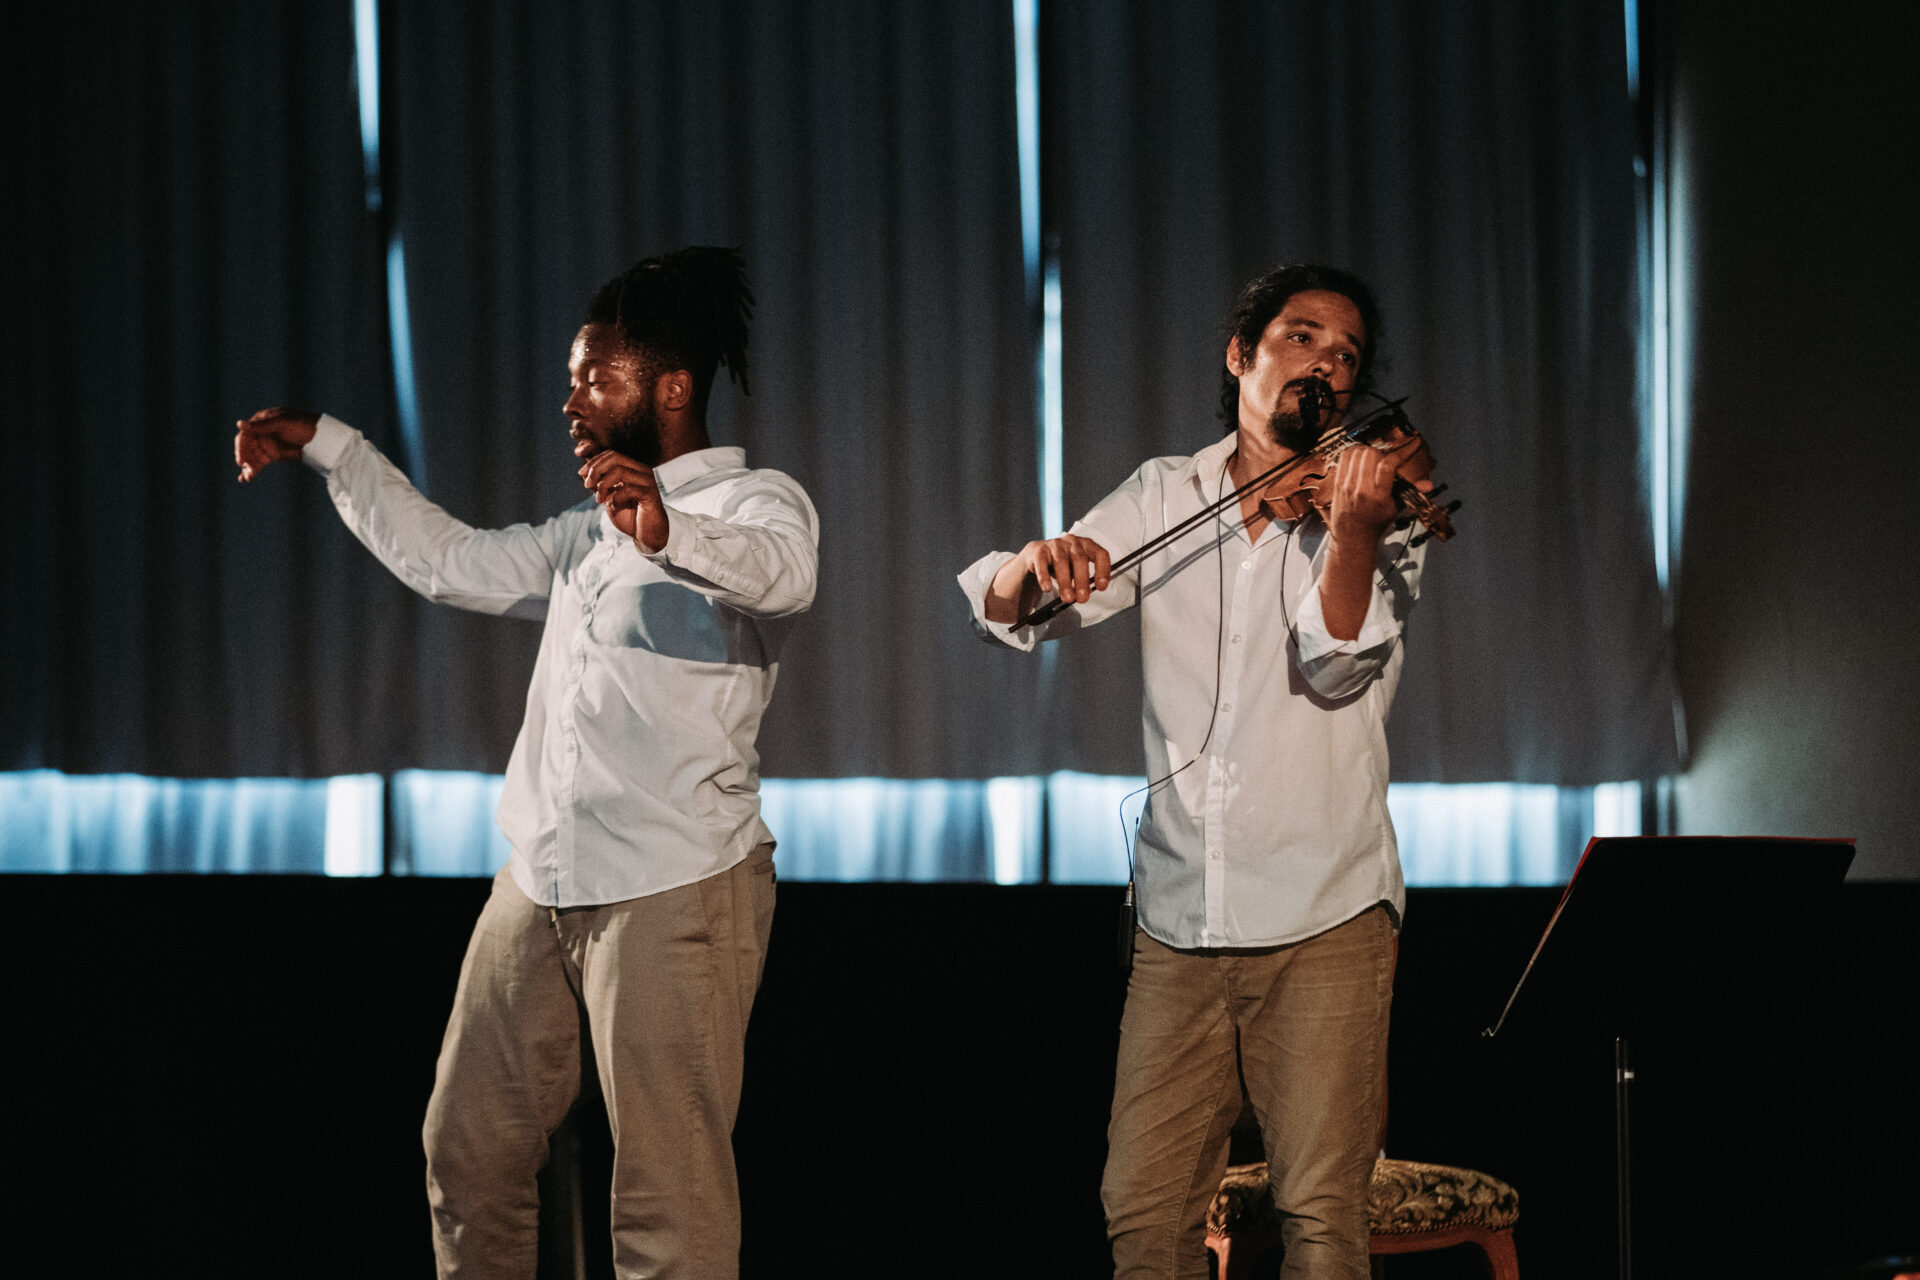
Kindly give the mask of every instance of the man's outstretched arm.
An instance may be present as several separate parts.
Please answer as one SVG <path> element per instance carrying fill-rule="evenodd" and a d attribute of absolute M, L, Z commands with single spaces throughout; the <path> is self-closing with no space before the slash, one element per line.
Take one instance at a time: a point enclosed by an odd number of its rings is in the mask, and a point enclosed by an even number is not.
<path fill-rule="evenodd" d="M 237 423 L 234 452 L 241 483 L 252 482 L 268 465 L 297 459 L 326 476 L 330 497 L 350 531 L 409 587 L 428 599 L 491 614 L 534 612 L 545 600 L 552 583 L 554 520 L 536 528 L 522 524 L 499 530 L 478 530 L 458 520 L 427 499 L 360 433 L 333 418 L 303 410 L 274 406 Z"/>

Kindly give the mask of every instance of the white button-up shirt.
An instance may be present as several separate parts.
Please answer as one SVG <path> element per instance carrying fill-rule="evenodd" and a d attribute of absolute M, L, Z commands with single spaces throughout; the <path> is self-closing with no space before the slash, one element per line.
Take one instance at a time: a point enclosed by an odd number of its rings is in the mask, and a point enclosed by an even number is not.
<path fill-rule="evenodd" d="M 669 538 L 660 552 L 645 554 L 590 500 L 541 524 L 480 531 L 457 520 L 426 499 L 359 432 L 323 416 L 303 461 L 326 476 L 330 495 L 350 530 L 403 582 L 429 599 L 487 613 L 546 617 L 521 729 L 509 762 L 498 819 L 512 846 L 511 871 L 517 886 L 538 904 L 563 907 L 603 904 L 658 893 L 723 872 L 771 837 L 760 818 L 756 734 L 774 685 L 779 653 L 792 621 L 813 599 L 817 570 L 818 517 L 800 485 L 779 471 L 747 470 L 739 448 L 709 448 L 674 458 L 654 470 L 669 516 Z"/>
<path fill-rule="evenodd" d="M 1271 523 L 1250 543 L 1236 504 L 1112 580 L 1110 587 L 1038 628 L 1015 629 L 985 620 L 987 589 L 1011 553 L 991 552 L 959 575 L 981 633 L 1023 650 L 1140 605 L 1144 678 L 1143 730 L 1148 778 L 1155 783 L 1139 828 L 1133 866 L 1140 925 L 1170 947 L 1201 948 L 1279 945 L 1314 935 L 1384 901 L 1400 918 L 1406 896 L 1386 796 L 1389 760 L 1383 728 L 1401 669 L 1404 620 L 1417 595 L 1424 550 L 1406 546 L 1410 533 L 1388 532 L 1380 549 L 1373 597 L 1357 638 L 1338 641 L 1325 628 L 1318 587 L 1329 544 L 1323 522 Z M 1236 440 L 1230 435 L 1192 457 L 1152 459 L 1072 528 L 1120 558 L 1233 490 L 1226 468 Z"/>

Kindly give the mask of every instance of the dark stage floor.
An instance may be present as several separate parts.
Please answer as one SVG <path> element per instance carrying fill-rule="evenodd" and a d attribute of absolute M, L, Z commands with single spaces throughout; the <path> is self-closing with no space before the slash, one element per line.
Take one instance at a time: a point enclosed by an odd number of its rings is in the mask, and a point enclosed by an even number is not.
<path fill-rule="evenodd" d="M 417 1132 L 460 957 L 486 883 L 400 879 L 11 877 L 0 879 L 6 973 L 6 1275 L 417 1276 L 432 1274 Z M 1077 888 L 783 884 L 772 954 L 750 1037 L 747 1090 L 737 1135 L 747 1218 L 743 1275 L 1076 1277 L 1107 1272 L 1097 1192 L 1123 978 L 1112 960 L 1116 890 Z M 1910 936 L 1920 885 L 1847 885 L 1831 917 L 1779 942 L 1773 969 L 1637 1042 L 1636 1250 L 1638 1275 L 1868 1276 L 1872 1258 L 1920 1250 L 1920 1113 L 1909 1043 L 1920 967 Z M 1410 905 L 1395 1004 L 1390 1153 L 1487 1169 L 1521 1190 L 1520 1258 L 1524 1274 L 1572 1278 L 1615 1275 L 1611 1044 L 1543 1031 L 1482 1039 L 1552 909 L 1555 890 L 1415 890 Z M 1390 1276 L 1471 1274 L 1470 1259 L 1396 1259 Z M 589 1131 L 581 1160 L 589 1186 L 605 1151 Z"/>

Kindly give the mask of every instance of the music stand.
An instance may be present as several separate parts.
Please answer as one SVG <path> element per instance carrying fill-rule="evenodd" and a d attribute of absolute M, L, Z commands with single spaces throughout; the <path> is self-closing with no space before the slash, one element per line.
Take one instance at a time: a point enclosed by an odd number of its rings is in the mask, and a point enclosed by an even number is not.
<path fill-rule="evenodd" d="M 1631 1277 L 1630 1087 L 1633 1081 L 1630 1042 L 1668 1002 L 1694 993 L 1703 977 L 1701 957 L 1712 957 L 1708 976 L 1726 979 L 1743 965 L 1751 950 L 1777 942 L 1776 922 L 1808 918 L 1840 884 L 1854 855 L 1852 839 L 1815 840 L 1765 837 L 1623 837 L 1592 838 L 1496 1023 L 1481 1034 L 1492 1039 L 1507 1025 L 1523 988 L 1530 991 L 1527 1016 L 1610 1035 L 1614 1041 L 1619 1270 L 1621 1280 Z"/>

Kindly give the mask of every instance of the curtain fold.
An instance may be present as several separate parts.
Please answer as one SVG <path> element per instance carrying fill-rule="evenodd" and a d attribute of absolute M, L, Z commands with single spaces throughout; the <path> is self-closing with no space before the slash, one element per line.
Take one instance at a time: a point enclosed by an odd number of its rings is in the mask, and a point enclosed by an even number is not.
<path fill-rule="evenodd" d="M 235 419 L 271 401 L 333 405 L 381 439 L 390 420 L 378 238 L 365 204 L 353 87 L 353 36 L 349 6 L 235 0 L 181 5 L 38 6 L 15 19 L 42 39 L 9 41 L 3 67 L 13 180 L 6 204 L 5 341 L 4 579 L 0 596 L 0 768 L 185 775 L 292 775 L 385 755 L 395 680 L 368 659 L 392 633 L 401 590 L 363 580 L 360 550 L 336 530 L 323 492 L 281 474 L 244 489 L 235 484 L 230 442 Z"/>
<path fill-rule="evenodd" d="M 760 745 L 768 775 L 980 778 L 1073 768 L 1131 776 L 1139 770 L 1137 643 L 1124 622 L 1096 629 L 1042 662 L 981 644 L 970 635 L 952 575 L 984 550 L 1035 536 L 1038 313 L 1023 272 L 1011 15 L 1003 5 L 495 0 L 471 7 L 388 0 L 382 11 L 382 208 L 366 201 L 350 3 L 119 4 L 94 19 L 43 5 L 42 28 L 68 34 L 3 54 L 17 197 L 7 201 L 7 365 L 4 585 L 0 585 L 0 769 L 245 776 L 502 768 L 522 711 L 536 629 L 429 606 L 406 593 L 341 528 L 315 478 L 286 467 L 236 487 L 228 451 L 234 418 L 273 401 L 329 409 L 365 431 L 456 516 L 485 526 L 545 518 L 580 498 L 562 416 L 567 348 L 591 289 L 645 252 L 701 241 L 742 247 L 760 300 L 749 351 L 754 395 L 716 392 L 714 435 L 805 483 L 823 517 L 821 596 L 794 634 Z M 1384 389 L 1406 396 L 1463 508 L 1459 540 L 1434 548 L 1392 729 L 1397 779 L 1580 783 L 1667 773 L 1674 765 L 1667 656 L 1635 461 L 1631 160 L 1619 11 L 1570 3 L 1293 7 L 1042 4 L 1042 151 L 1047 218 L 1061 248 L 1069 516 L 1083 510 L 1149 455 L 1190 452 L 1218 436 L 1219 320 L 1239 283 L 1281 257 L 1329 258 L 1371 278 L 1386 306 Z M 400 441 L 388 325 L 389 233 L 402 249 L 421 437 L 418 457 Z"/>
<path fill-rule="evenodd" d="M 1637 479 L 1635 245 L 1631 132 L 1620 7 L 1504 0 L 1448 5 L 1249 6 L 1055 1 L 1044 6 L 1047 189 L 1060 245 L 1067 513 L 1083 512 L 1148 456 L 1191 453 L 1217 438 L 1223 316 L 1241 284 L 1281 260 L 1320 260 L 1354 269 L 1373 285 L 1383 305 L 1381 390 L 1407 402 L 1440 461 L 1437 475 L 1463 503 L 1455 542 L 1433 545 L 1389 734 L 1396 780 L 1584 783 L 1657 776 L 1676 768 L 1670 672 L 1646 508 Z M 1064 652 L 1051 708 L 1068 767 L 1115 773 L 1139 770 L 1135 638 Z"/>
<path fill-rule="evenodd" d="M 1037 741 L 990 730 L 982 705 L 1031 703 L 1032 666 L 973 641 L 957 613 L 951 576 L 988 544 L 990 525 L 1036 522 L 1033 326 L 1023 295 L 1011 23 L 1000 6 L 897 5 L 869 0 L 777 6 L 681 2 L 638 5 L 496 4 L 475 10 L 406 1 L 389 4 L 397 198 L 407 256 L 430 493 L 454 511 L 483 524 L 543 517 L 581 497 L 561 412 L 567 349 L 592 289 L 641 255 L 688 242 L 741 246 L 758 302 L 748 353 L 753 395 L 723 385 L 714 396 L 715 441 L 746 445 L 750 464 L 787 470 L 805 485 L 822 515 L 821 584 L 815 607 L 794 631 L 760 742 L 764 773 L 794 776 L 984 776 L 1042 768 Z M 529 639 L 500 640 L 500 623 L 438 615 L 420 619 L 422 765 L 472 768 L 504 757 L 456 758 L 462 747 L 517 725 Z"/>
<path fill-rule="evenodd" d="M 984 776 L 1041 769 L 1040 743 L 1001 724 L 1000 711 L 1033 702 L 1033 665 L 975 642 L 958 618 L 951 576 L 1006 526 L 1036 524 L 1034 319 L 1024 298 L 1010 16 L 997 6 L 512 3 L 454 6 L 391 0 L 382 9 L 382 211 L 365 202 L 349 3 L 129 6 L 102 39 L 9 54 L 14 122 L 31 173 L 12 242 L 49 248 L 7 265 L 13 295 L 7 537 L 4 768 L 240 775 L 502 768 L 521 717 L 536 629 L 428 606 L 407 594 L 341 530 L 314 478 L 284 467 L 239 490 L 226 457 L 233 419 L 271 401 L 326 408 L 364 430 L 454 515 L 485 526 L 545 518 L 581 498 L 561 413 L 568 346 L 592 288 L 643 254 L 694 241 L 740 245 L 760 301 L 749 352 L 755 394 L 716 393 L 714 435 L 805 483 L 823 516 L 821 595 L 790 646 L 761 744 L 765 772 L 807 776 Z M 387 232 L 402 249 L 421 428 L 419 457 L 399 440 L 387 327 Z"/>

